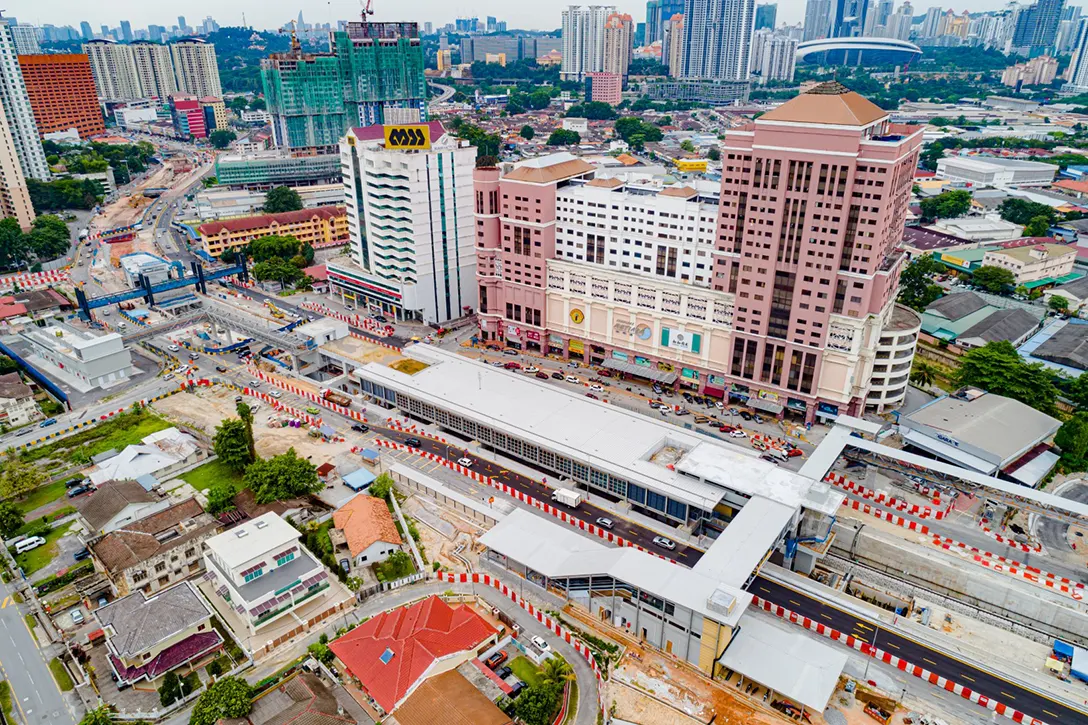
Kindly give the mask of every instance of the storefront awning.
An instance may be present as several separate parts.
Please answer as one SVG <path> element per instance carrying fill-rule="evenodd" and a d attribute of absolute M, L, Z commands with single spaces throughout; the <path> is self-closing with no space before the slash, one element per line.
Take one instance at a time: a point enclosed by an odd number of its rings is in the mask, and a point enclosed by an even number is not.
<path fill-rule="evenodd" d="M 623 373 L 649 379 L 655 382 L 670 384 L 674 383 L 677 379 L 677 374 L 674 372 L 668 372 L 662 371 L 654 367 L 648 367 L 612 358 L 606 358 L 603 363 L 603 367 Z"/>
<path fill-rule="evenodd" d="M 754 409 L 769 413 L 773 415 L 777 415 L 783 411 L 784 407 L 779 403 L 755 397 L 750 397 L 747 404 Z"/>

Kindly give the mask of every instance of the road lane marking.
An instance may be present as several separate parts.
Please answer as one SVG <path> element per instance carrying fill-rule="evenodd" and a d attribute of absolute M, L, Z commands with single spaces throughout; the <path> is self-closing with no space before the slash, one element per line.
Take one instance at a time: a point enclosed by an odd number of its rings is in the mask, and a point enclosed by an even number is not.
<path fill-rule="evenodd" d="M 1015 699 L 1015 695 L 1010 694 L 1000 690 L 1000 694 L 1010 699 Z"/>
<path fill-rule="evenodd" d="M 975 682 L 976 680 L 972 677 L 968 675 L 964 674 L 962 674 L 959 676 L 971 682 Z"/>
<path fill-rule="evenodd" d="M 883 644 L 886 646 L 892 647 L 896 649 L 900 649 L 898 645 L 892 642 L 887 642 Z"/>
<path fill-rule="evenodd" d="M 934 661 L 924 657 L 921 659 L 926 662 L 935 666 L 939 665 L 935 662 Z"/>
<path fill-rule="evenodd" d="M 760 586 L 759 588 L 758 586 L 759 591 L 766 593 L 771 593 L 770 590 L 769 590 L 764 587 Z"/>
<path fill-rule="evenodd" d="M 859 620 L 855 622 L 855 628 L 860 628 L 866 630 L 872 630 L 872 627 Z"/>
<path fill-rule="evenodd" d="M 792 600 L 788 600 L 789 602 L 790 603 L 794 605 L 799 607 L 802 606 L 799 602 L 796 601 L 791 599 Z"/>
<path fill-rule="evenodd" d="M 1049 711 L 1044 709 L 1043 713 L 1051 716 L 1056 718 L 1060 716 L 1055 713 Z"/>

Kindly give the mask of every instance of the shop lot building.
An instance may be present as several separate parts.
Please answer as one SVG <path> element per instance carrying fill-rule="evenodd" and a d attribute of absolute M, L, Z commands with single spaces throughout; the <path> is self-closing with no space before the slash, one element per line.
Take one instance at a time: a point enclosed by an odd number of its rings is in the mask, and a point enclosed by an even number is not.
<path fill-rule="evenodd" d="M 635 511 L 676 527 L 689 526 L 695 533 L 715 537 L 731 531 L 738 535 L 747 524 L 737 528 L 737 522 L 754 500 L 769 513 L 758 518 L 761 536 L 769 536 L 763 554 L 784 531 L 819 537 L 826 535 L 841 498 L 825 483 L 813 481 L 759 459 L 755 451 L 724 443 L 536 380 L 531 376 L 499 369 L 438 348 L 414 345 L 405 352 L 422 369 L 410 375 L 374 362 L 357 368 L 354 373 L 365 393 L 416 418 L 433 423 L 548 473 L 565 486 L 580 486 L 610 499 L 628 503 Z M 816 557 L 804 547 L 797 547 L 797 569 L 808 570 Z"/>
<path fill-rule="evenodd" d="M 554 354 L 610 368 L 642 381 L 682 386 L 718 397 L 729 397 L 771 414 L 793 413 L 807 421 L 886 406 L 885 397 L 869 398 L 877 355 L 913 356 L 913 334 L 884 336 L 884 329 L 897 326 L 894 300 L 904 256 L 898 250 L 922 137 L 921 128 L 891 124 L 885 111 L 834 82 L 817 86 L 739 130 L 728 131 L 722 151 L 722 186 L 653 184 L 634 179 L 596 178 L 593 166 L 567 153 L 523 161 L 504 175 L 497 169 L 477 169 L 475 177 L 481 339 L 504 346 Z M 897 376 L 890 400 L 901 398 Z"/>

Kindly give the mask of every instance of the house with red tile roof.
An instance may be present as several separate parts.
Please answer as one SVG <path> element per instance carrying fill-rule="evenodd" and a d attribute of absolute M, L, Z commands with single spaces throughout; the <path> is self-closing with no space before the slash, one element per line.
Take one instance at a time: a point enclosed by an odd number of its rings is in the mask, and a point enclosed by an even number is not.
<path fill-rule="evenodd" d="M 357 494 L 333 514 L 333 527 L 329 531 L 335 558 L 340 562 L 348 561 L 350 569 L 371 566 L 386 559 L 393 553 L 399 550 L 403 542 L 385 500 L 366 494 Z"/>
<path fill-rule="evenodd" d="M 338 662 L 340 670 L 349 674 L 366 694 L 386 713 L 391 712 L 429 677 L 454 669 L 497 642 L 498 631 L 471 608 L 465 605 L 453 607 L 437 596 L 432 596 L 415 604 L 390 611 L 372 618 L 329 645 Z"/>

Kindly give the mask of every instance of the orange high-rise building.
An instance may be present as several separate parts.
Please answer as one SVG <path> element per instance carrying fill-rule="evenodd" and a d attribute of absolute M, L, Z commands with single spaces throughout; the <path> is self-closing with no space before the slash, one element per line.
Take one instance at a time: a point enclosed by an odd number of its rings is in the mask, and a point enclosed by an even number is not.
<path fill-rule="evenodd" d="M 88 57 L 84 54 L 45 54 L 39 55 L 22 55 L 18 57 L 34 117 L 40 134 L 64 131 L 75 128 L 83 140 L 105 132 L 105 126 Z"/>

